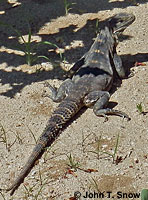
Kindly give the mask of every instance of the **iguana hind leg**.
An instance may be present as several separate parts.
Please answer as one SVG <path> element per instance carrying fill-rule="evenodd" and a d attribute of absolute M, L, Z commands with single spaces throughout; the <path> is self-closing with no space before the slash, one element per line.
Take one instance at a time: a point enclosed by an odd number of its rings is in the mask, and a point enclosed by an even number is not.
<path fill-rule="evenodd" d="M 61 102 L 66 96 L 66 94 L 68 94 L 73 85 L 73 81 L 70 79 L 66 79 L 61 85 L 58 89 L 52 86 L 47 82 L 46 81 L 45 85 L 47 88 L 48 86 L 51 91 L 51 95 L 43 95 L 49 97 L 51 99 L 55 102 Z"/>
<path fill-rule="evenodd" d="M 105 91 L 100 91 L 100 90 L 98 91 L 94 91 L 90 92 L 87 96 L 85 96 L 84 100 L 84 104 L 88 107 L 93 107 L 96 102 L 100 99 L 101 99 L 102 105 L 101 107 L 100 105 L 100 109 L 104 107 L 106 103 L 108 103 L 110 96 L 109 92 Z"/>
<path fill-rule="evenodd" d="M 130 120 L 129 116 L 125 113 L 121 111 L 116 110 L 108 108 L 106 108 L 107 105 L 110 98 L 110 96 L 109 92 L 105 91 L 92 91 L 94 92 L 90 92 L 84 99 L 84 104 L 88 107 L 89 107 L 93 106 L 93 110 L 96 116 L 101 116 L 105 117 L 106 120 L 107 118 L 107 116 L 105 115 L 112 114 L 110 115 L 115 115 L 126 118 L 129 120 Z"/>

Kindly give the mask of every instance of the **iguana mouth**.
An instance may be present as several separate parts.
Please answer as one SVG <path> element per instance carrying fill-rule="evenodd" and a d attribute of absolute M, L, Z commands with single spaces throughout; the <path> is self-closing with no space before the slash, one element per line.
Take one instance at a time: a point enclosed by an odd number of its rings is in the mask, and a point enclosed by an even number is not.
<path fill-rule="evenodd" d="M 113 33 L 118 34 L 119 34 L 124 31 L 127 27 L 128 26 L 134 22 L 135 20 L 135 16 L 131 13 L 120 13 L 116 15 L 114 15 L 110 20 L 109 18 L 108 24 L 109 22 L 109 27 L 113 29 Z"/>

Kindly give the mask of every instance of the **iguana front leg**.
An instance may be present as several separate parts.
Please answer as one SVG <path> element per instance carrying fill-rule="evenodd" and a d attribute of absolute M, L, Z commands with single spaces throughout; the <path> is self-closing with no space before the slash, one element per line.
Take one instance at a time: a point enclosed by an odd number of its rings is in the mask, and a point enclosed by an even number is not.
<path fill-rule="evenodd" d="M 50 91 L 51 89 L 52 94 L 50 95 L 43 95 L 47 97 L 48 97 L 54 101 L 55 102 L 61 102 L 66 96 L 66 94 L 68 94 L 74 83 L 73 82 L 71 79 L 66 79 L 61 85 L 58 89 L 52 86 L 47 82 L 45 84 L 46 87 L 49 87 Z"/>
<path fill-rule="evenodd" d="M 110 51 L 111 57 L 112 57 L 114 66 L 116 71 L 120 78 L 124 78 L 125 76 L 125 68 L 123 67 L 121 57 L 117 54 L 116 49 L 117 43 L 115 46 L 114 44 L 113 51 L 114 52 Z"/>
<path fill-rule="evenodd" d="M 84 65 L 86 56 L 87 56 L 88 52 L 84 54 L 72 67 L 67 73 L 68 78 L 70 78 L 79 70 L 82 65 Z"/>
<path fill-rule="evenodd" d="M 110 115 L 115 115 L 126 118 L 129 120 L 130 120 L 129 116 L 125 113 L 121 111 L 116 110 L 108 108 L 106 108 L 107 105 L 109 101 L 110 97 L 110 96 L 109 92 L 105 91 L 92 91 L 94 92 L 90 92 L 84 99 L 84 104 L 88 107 L 89 107 L 93 106 L 93 110 L 96 116 L 101 116 L 105 117 L 106 120 L 107 118 L 107 116 L 105 115 L 112 114 Z"/>
<path fill-rule="evenodd" d="M 117 72 L 120 78 L 124 78 L 126 76 L 125 73 L 125 69 L 122 64 L 122 60 L 121 60 L 120 56 L 117 55 L 117 53 L 114 53 L 113 58 L 114 65 Z"/>

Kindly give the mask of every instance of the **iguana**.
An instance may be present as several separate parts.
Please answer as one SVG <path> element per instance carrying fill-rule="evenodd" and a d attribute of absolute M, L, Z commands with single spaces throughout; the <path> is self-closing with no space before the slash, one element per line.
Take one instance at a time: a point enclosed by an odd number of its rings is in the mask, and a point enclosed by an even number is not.
<path fill-rule="evenodd" d="M 51 116 L 42 134 L 39 138 L 35 147 L 26 164 L 23 168 L 19 175 L 11 186 L 5 190 L 11 191 L 10 195 L 13 195 L 14 191 L 18 188 L 25 178 L 29 173 L 33 167 L 36 161 L 41 157 L 44 152 L 46 147 L 50 146 L 59 135 L 60 131 L 69 120 L 84 106 L 89 107 L 93 106 L 93 110 L 96 116 L 105 116 L 109 114 L 113 114 L 130 119 L 127 114 L 120 111 L 114 110 L 106 107 L 108 102 L 110 98 L 109 90 L 111 89 L 115 72 L 121 77 L 125 76 L 124 68 L 122 67 L 122 63 L 120 58 L 116 52 L 116 47 L 118 43 L 118 34 L 122 32 L 129 25 L 135 20 L 135 16 L 133 14 L 123 13 L 119 13 L 108 20 L 108 24 L 105 28 L 100 31 L 90 49 L 72 68 L 70 72 L 75 73 L 71 79 L 69 78 L 62 83 L 58 90 L 53 87 L 49 85 L 52 93 L 50 97 L 54 102 L 61 102 Z"/>

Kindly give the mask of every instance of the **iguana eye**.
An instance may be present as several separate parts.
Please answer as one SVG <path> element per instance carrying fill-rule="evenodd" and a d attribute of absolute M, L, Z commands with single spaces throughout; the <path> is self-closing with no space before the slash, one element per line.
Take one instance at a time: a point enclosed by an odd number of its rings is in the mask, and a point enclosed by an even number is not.
<path fill-rule="evenodd" d="M 123 22 L 123 20 L 121 18 L 119 22 Z"/>

